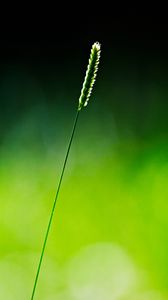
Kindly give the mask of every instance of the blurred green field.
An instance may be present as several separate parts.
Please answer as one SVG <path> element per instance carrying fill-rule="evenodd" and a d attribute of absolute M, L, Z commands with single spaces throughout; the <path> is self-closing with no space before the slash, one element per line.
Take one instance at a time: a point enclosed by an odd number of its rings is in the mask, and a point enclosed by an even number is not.
<path fill-rule="evenodd" d="M 161 80 L 165 75 L 163 67 L 154 66 L 147 75 L 146 70 L 136 73 L 133 67 L 126 63 L 122 67 L 115 62 L 112 74 L 105 63 L 88 107 L 81 113 L 59 197 L 40 276 L 36 296 L 36 300 L 100 300 L 168 300 L 168 202 L 168 155 L 166 96 L 168 92 L 165 81 Z M 74 74 L 68 84 L 68 73 L 57 81 L 53 72 L 43 86 L 44 79 L 38 82 L 23 70 L 6 71 L 0 89 L 2 102 L 1 123 L 0 168 L 0 299 L 30 299 L 31 291 L 42 244 L 60 173 L 77 104 L 81 78 Z M 64 79 L 64 85 L 60 83 Z"/>

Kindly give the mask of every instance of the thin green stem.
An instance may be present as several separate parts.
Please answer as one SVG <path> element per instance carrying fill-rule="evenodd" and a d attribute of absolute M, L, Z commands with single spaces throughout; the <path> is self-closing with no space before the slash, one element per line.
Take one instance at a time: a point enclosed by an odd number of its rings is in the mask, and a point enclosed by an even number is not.
<path fill-rule="evenodd" d="M 48 237 L 52 222 L 55 209 L 59 193 L 63 177 L 69 154 L 75 131 L 79 115 L 80 110 L 77 110 L 76 117 L 75 117 L 71 135 L 70 138 L 67 150 L 64 161 L 61 174 L 60 177 L 56 193 L 50 216 L 46 232 L 43 244 L 39 261 L 35 279 L 34 281 L 34 285 L 32 291 L 31 300 L 35 299 L 34 298 L 35 293 L 39 276 L 43 259 L 44 254 L 48 238 Z"/>

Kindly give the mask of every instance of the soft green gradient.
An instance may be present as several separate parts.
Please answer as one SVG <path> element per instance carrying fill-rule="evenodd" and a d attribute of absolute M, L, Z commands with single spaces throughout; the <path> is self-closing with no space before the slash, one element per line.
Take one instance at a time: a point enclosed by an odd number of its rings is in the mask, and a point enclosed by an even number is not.
<path fill-rule="evenodd" d="M 133 69 L 128 72 L 127 67 L 115 66 L 112 74 L 106 70 L 107 65 L 105 63 L 88 107 L 81 112 L 58 202 L 54 219 L 48 242 L 37 289 L 36 299 L 43 300 L 95 300 L 133 300 L 163 300 L 168 298 L 168 234 L 168 206 L 167 199 L 168 161 L 167 154 L 168 146 L 165 122 L 164 100 L 168 90 L 152 77 L 147 80 L 136 79 Z M 79 80 L 76 75 L 70 80 L 72 84 L 66 87 L 67 77 L 64 84 L 59 82 L 51 74 L 45 87 L 20 69 L 17 74 L 7 74 L 1 87 L 1 98 L 8 102 L 1 113 L 2 117 L 0 160 L 0 299 L 12 300 L 16 299 L 29 300 L 47 224 L 55 193 L 77 104 L 78 95 L 80 91 Z M 25 95 L 23 103 L 18 98 L 19 94 L 21 99 Z M 115 81 L 113 77 L 116 71 Z"/>

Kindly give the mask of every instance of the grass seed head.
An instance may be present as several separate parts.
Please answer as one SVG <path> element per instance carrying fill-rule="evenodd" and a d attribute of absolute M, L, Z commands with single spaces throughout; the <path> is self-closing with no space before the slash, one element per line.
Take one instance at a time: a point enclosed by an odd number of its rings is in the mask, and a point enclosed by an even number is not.
<path fill-rule="evenodd" d="M 101 46 L 99 42 L 95 42 L 92 46 L 88 65 L 84 81 L 82 88 L 81 93 L 79 100 L 78 110 L 80 110 L 87 105 L 92 91 L 94 83 L 96 79 L 98 68 L 99 63 L 100 59 Z"/>

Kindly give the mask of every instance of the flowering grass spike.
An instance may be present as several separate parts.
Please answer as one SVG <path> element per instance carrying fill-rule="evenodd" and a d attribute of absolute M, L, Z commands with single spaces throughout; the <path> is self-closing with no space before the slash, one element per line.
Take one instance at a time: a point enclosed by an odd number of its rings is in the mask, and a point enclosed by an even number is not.
<path fill-rule="evenodd" d="M 89 100 L 97 74 L 99 61 L 100 59 L 101 46 L 99 42 L 95 42 L 92 46 L 91 52 L 87 69 L 86 74 L 81 92 L 80 98 L 79 99 L 79 103 L 78 110 L 80 110 L 85 106 L 87 106 Z"/>

